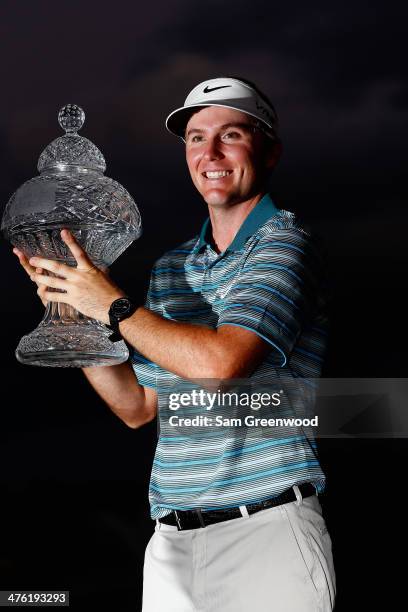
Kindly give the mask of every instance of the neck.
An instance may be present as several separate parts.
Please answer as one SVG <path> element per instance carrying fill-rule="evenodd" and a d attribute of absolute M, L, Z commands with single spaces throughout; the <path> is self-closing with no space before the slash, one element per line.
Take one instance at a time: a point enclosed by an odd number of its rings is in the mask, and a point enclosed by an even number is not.
<path fill-rule="evenodd" d="M 232 242 L 245 219 L 266 193 L 262 192 L 245 201 L 226 208 L 221 208 L 209 206 L 209 214 L 212 227 L 212 234 L 216 249 L 220 253 L 226 250 Z"/>

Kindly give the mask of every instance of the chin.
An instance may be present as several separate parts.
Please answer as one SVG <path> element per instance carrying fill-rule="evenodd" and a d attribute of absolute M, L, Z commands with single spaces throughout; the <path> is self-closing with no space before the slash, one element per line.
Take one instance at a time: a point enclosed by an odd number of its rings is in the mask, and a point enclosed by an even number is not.
<path fill-rule="evenodd" d="M 214 206 L 221 206 L 225 205 L 228 201 L 227 198 L 212 194 L 209 195 L 204 197 L 205 202 L 209 205 Z"/>
<path fill-rule="evenodd" d="M 203 194 L 203 197 L 207 204 L 213 206 L 222 206 L 230 203 L 235 200 L 233 194 L 226 193 L 222 191 L 216 190 L 212 190 L 208 192 Z"/>

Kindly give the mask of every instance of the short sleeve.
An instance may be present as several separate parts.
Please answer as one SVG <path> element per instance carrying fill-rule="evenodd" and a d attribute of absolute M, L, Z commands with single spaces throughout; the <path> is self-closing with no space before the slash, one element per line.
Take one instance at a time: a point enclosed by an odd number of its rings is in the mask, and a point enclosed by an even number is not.
<path fill-rule="evenodd" d="M 269 356 L 277 365 L 284 368 L 303 328 L 313 315 L 317 308 L 322 272 L 322 260 L 320 250 L 315 240 L 303 230 L 297 227 L 274 231 L 255 242 L 232 286 L 223 301 L 218 323 L 218 327 L 225 325 L 232 325 L 244 328 L 252 331 L 271 344 L 274 349 Z"/>

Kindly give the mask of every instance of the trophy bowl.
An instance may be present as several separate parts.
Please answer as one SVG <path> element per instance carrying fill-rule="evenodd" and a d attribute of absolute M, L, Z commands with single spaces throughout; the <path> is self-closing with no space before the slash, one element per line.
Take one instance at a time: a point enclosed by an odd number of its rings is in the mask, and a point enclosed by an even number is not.
<path fill-rule="evenodd" d="M 62 229 L 68 229 L 85 251 L 95 266 L 104 269 L 111 265 L 141 233 L 141 217 L 137 206 L 130 195 L 122 185 L 104 175 L 106 165 L 103 155 L 95 145 L 87 139 L 77 134 L 85 119 L 85 113 L 79 106 L 68 104 L 59 111 L 58 121 L 66 133 L 49 144 L 40 156 L 38 163 L 39 175 L 24 183 L 11 197 L 5 209 L 2 221 L 2 230 L 6 238 L 29 258 L 35 256 L 56 260 L 75 267 L 76 262 L 60 235 Z M 115 365 L 128 360 L 128 350 L 124 341 L 112 342 L 109 338 L 113 331 L 98 321 L 83 315 L 69 305 L 51 301 L 47 305 L 43 319 L 31 333 L 22 337 L 16 349 L 16 356 L 19 362 L 32 365 L 55 367 L 85 367 Z M 47 291 L 60 291 L 49 287 Z"/>

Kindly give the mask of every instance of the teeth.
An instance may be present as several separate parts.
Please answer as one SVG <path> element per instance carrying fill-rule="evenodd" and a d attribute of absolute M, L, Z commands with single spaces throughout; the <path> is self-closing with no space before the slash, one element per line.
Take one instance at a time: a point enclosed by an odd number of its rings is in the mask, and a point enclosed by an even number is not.
<path fill-rule="evenodd" d="M 208 172 L 204 172 L 204 174 L 207 178 L 212 179 L 216 179 L 221 178 L 227 176 L 232 172 L 229 171 L 206 171 Z"/>

